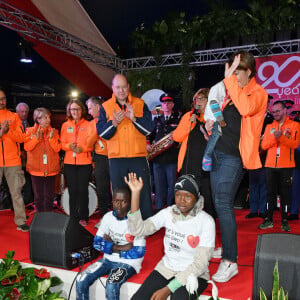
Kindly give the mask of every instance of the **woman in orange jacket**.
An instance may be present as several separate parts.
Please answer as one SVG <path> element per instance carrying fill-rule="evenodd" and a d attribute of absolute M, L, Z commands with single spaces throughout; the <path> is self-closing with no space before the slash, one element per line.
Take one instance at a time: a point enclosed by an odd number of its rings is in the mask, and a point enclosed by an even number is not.
<path fill-rule="evenodd" d="M 248 169 L 256 169 L 261 167 L 259 155 L 259 150 L 260 136 L 267 106 L 267 102 L 268 98 L 267 93 L 255 80 L 256 70 L 256 64 L 255 59 L 251 53 L 241 50 L 233 55 L 226 64 L 225 69 L 225 77 L 223 81 L 225 87 L 225 91 L 223 99 L 216 99 L 218 102 L 223 101 L 222 110 L 226 126 L 222 127 L 222 136 L 219 137 L 214 150 L 212 161 L 212 168 L 210 176 L 214 206 L 217 213 L 220 226 L 223 251 L 222 252 L 222 259 L 217 272 L 211 278 L 217 282 L 227 282 L 238 273 L 237 258 L 238 254 L 237 247 L 237 234 L 236 221 L 234 211 L 234 199 L 243 175 L 243 166 Z M 210 132 L 214 122 L 208 119 L 205 126 Z"/>
<path fill-rule="evenodd" d="M 34 194 L 34 200 L 37 212 L 51 211 L 53 207 L 54 191 L 55 177 L 60 171 L 59 155 L 58 153 L 61 148 L 58 131 L 50 126 L 51 114 L 46 108 L 36 108 L 33 115 L 35 125 L 26 129 L 26 134 L 24 148 L 27 152 L 27 160 L 26 169 L 31 175 L 32 183 Z"/>
<path fill-rule="evenodd" d="M 204 198 L 204 210 L 212 216 L 215 217 L 215 212 L 213 207 L 210 183 L 210 173 L 203 171 L 200 167 L 207 142 L 208 135 L 205 129 L 204 113 L 208 99 L 209 88 L 201 88 L 194 94 L 192 110 L 184 114 L 173 134 L 174 141 L 181 143 L 178 159 L 177 170 L 180 176 L 183 175 L 190 174 L 194 175 L 201 194 Z"/>
<path fill-rule="evenodd" d="M 89 214 L 88 204 L 89 206 L 88 189 L 89 181 L 91 176 L 92 170 L 91 148 L 87 146 L 87 140 L 90 123 L 85 119 L 86 115 L 86 107 L 78 100 L 71 100 L 67 106 L 67 121 L 62 125 L 61 132 L 61 136 L 62 148 L 65 152 L 64 163 L 64 173 L 69 193 L 69 197 L 70 217 L 77 219 L 82 226 L 87 226 Z"/>

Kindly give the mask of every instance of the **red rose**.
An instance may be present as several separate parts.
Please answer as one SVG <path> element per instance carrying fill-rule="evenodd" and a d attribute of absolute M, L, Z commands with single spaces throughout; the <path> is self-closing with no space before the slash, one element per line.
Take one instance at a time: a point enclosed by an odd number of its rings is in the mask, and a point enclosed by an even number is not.
<path fill-rule="evenodd" d="M 18 277 L 13 278 L 15 279 L 11 279 L 7 278 L 2 280 L 1 283 L 3 285 L 13 285 L 15 283 L 19 282 L 24 279 L 24 276 L 20 276 Z"/>
<path fill-rule="evenodd" d="M 50 278 L 50 272 L 46 272 L 48 271 L 44 268 L 39 269 L 41 270 L 35 269 L 34 268 L 35 275 L 36 277 L 45 279 Z"/>
<path fill-rule="evenodd" d="M 8 296 L 8 299 L 13 300 L 19 300 L 21 294 L 20 293 L 18 289 L 17 288 L 13 288 L 12 292 L 6 295 L 7 298 Z"/>

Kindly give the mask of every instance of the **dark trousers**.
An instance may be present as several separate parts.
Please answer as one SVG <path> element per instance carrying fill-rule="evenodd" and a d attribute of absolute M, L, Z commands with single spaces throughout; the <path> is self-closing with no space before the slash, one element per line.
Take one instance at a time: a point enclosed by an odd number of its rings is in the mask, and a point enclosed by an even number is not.
<path fill-rule="evenodd" d="M 124 178 L 130 172 L 136 173 L 138 178 L 141 177 L 143 180 L 143 188 L 140 195 L 140 208 L 143 219 L 145 219 L 153 215 L 153 210 L 151 192 L 150 177 L 150 173 L 148 161 L 145 157 L 139 157 L 135 158 L 113 158 L 109 159 L 110 177 L 112 186 L 112 191 L 118 187 L 126 185 Z"/>
<path fill-rule="evenodd" d="M 34 195 L 34 201 L 36 208 L 37 212 L 47 212 L 52 211 L 53 207 L 54 194 L 55 176 L 37 176 L 31 175 L 32 189 L 33 187 Z"/>
<path fill-rule="evenodd" d="M 91 176 L 92 170 L 92 164 L 84 165 L 78 165 L 64 164 L 64 172 L 69 193 L 69 197 L 70 217 L 79 220 L 84 220 L 88 221 L 89 213 L 88 205 L 89 205 L 88 189 L 89 181 Z"/>
<path fill-rule="evenodd" d="M 292 174 L 293 168 L 265 168 L 266 173 L 267 195 L 267 216 L 271 221 L 273 216 L 273 212 L 276 206 L 277 202 L 277 195 L 280 195 L 281 215 L 282 219 L 287 219 L 288 209 L 290 202 L 290 195 L 292 183 Z"/>
<path fill-rule="evenodd" d="M 174 277 L 168 280 L 161 275 L 158 271 L 154 270 L 150 274 L 146 279 L 138 290 L 133 296 L 130 300 L 150 300 L 150 299 L 154 292 L 168 285 L 168 283 L 174 279 Z M 198 286 L 197 293 L 189 294 L 184 285 L 178 289 L 170 296 L 171 300 L 181 300 L 186 299 L 193 300 L 197 299 L 206 288 L 208 284 L 206 280 L 198 277 Z"/>
<path fill-rule="evenodd" d="M 109 211 L 111 205 L 110 196 L 110 186 L 109 165 L 107 156 L 95 154 L 94 156 L 95 168 L 94 174 L 95 176 L 96 192 L 97 192 L 99 211 L 100 209 L 100 215 L 102 216 Z"/>
<path fill-rule="evenodd" d="M 25 180 L 25 183 L 22 190 L 22 194 L 25 206 L 33 202 L 34 200 L 34 196 L 32 184 L 31 175 L 27 172 L 25 168 L 23 168 Z"/>

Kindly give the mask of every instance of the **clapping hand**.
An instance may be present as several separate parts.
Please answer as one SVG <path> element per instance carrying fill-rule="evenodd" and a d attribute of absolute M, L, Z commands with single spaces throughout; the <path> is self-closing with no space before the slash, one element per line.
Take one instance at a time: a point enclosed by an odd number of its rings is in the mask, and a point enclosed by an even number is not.
<path fill-rule="evenodd" d="M 55 131 L 55 129 L 53 128 L 51 128 L 49 136 L 49 139 L 52 139 L 54 135 Z"/>
<path fill-rule="evenodd" d="M 9 125 L 7 120 L 5 121 L 1 124 L 0 137 L 1 137 L 8 132 L 9 128 Z"/>
<path fill-rule="evenodd" d="M 127 109 L 125 114 L 126 118 L 127 118 L 132 121 L 134 120 L 134 113 L 133 106 L 131 104 L 127 103 L 126 104 Z"/>
<path fill-rule="evenodd" d="M 121 122 L 124 119 L 126 112 L 122 110 L 116 112 L 114 109 L 113 114 L 113 121 L 112 119 L 113 126 L 117 127 Z"/>

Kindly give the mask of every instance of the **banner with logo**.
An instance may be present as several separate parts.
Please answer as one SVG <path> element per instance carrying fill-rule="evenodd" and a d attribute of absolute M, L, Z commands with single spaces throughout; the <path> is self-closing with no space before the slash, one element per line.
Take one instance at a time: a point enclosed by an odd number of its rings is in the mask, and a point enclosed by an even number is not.
<path fill-rule="evenodd" d="M 269 95 L 273 96 L 272 102 L 279 100 L 294 100 L 293 111 L 300 111 L 300 55 L 298 52 L 297 54 L 275 55 L 273 56 L 256 58 L 257 70 L 257 74 L 256 78 L 258 83 L 264 87 L 267 91 Z"/>

